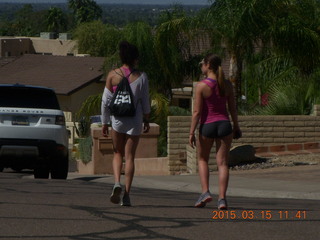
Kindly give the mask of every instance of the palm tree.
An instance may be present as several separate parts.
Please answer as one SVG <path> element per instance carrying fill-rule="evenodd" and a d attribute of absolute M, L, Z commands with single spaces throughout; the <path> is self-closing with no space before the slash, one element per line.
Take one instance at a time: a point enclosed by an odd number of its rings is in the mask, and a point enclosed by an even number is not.
<path fill-rule="evenodd" d="M 32 36 L 34 29 L 33 31 L 33 27 L 32 16 L 34 16 L 34 12 L 32 4 L 25 4 L 25 5 L 15 13 L 17 17 L 13 26 L 15 29 L 15 35 L 22 36 Z"/>
<path fill-rule="evenodd" d="M 285 1 L 279 3 L 274 0 L 273 8 L 277 7 L 277 15 L 271 8 L 270 10 L 273 14 L 272 21 L 269 21 L 269 25 L 265 32 L 264 37 L 271 42 L 272 42 L 275 52 L 279 55 L 292 60 L 293 65 L 298 67 L 302 73 L 307 75 L 313 72 L 314 69 L 320 66 L 320 52 L 319 29 L 320 20 L 318 12 L 319 12 L 319 5 L 318 1 L 312 0 L 305 0 L 303 1 L 295 0 Z"/>
<path fill-rule="evenodd" d="M 257 7 L 255 4 L 256 0 L 246 0 L 242 1 L 232 0 L 215 0 L 212 4 L 206 16 L 203 17 L 204 24 L 212 42 L 213 47 L 220 47 L 225 48 L 226 52 L 230 57 L 229 79 L 234 83 L 238 100 L 241 95 L 241 83 L 243 67 L 243 64 L 247 57 L 254 53 L 254 44 L 258 41 L 260 29 L 256 24 L 252 26 L 251 22 L 255 22 L 257 16 L 251 14 L 253 9 Z"/>
<path fill-rule="evenodd" d="M 312 0 L 306 0 L 304 1 L 286 1 L 279 3 L 278 7 L 273 7 L 272 14 L 269 14 L 269 23 L 265 29 L 264 34 L 261 35 L 269 45 L 269 48 L 261 62 L 255 64 L 255 69 L 260 69 L 256 79 L 264 79 L 268 81 L 270 87 L 264 89 L 270 93 L 269 106 L 257 112 L 267 114 L 310 114 L 312 105 L 319 102 L 320 88 L 319 89 L 320 55 L 320 38 L 318 28 L 320 24 L 319 17 L 319 2 Z M 295 107 L 289 102 L 296 102 Z M 277 14 L 275 16 L 275 10 L 277 10 Z M 275 17 L 271 17 L 273 13 Z"/>
<path fill-rule="evenodd" d="M 64 14 L 61 9 L 56 7 L 53 7 L 48 10 L 48 11 L 46 19 L 47 25 L 47 30 L 51 32 L 59 32 L 65 29 L 66 27 L 66 19 Z"/>
<path fill-rule="evenodd" d="M 188 17 L 185 13 L 179 6 L 175 6 L 173 12 L 170 12 L 161 18 L 163 22 L 156 27 L 154 44 L 157 63 L 161 70 L 160 77 L 157 88 L 162 89 L 162 92 L 170 98 L 172 94 L 171 89 L 175 87 L 181 87 L 184 80 L 195 73 L 199 73 L 194 68 L 198 68 L 198 64 L 188 64 L 194 61 L 195 56 L 191 52 L 191 45 L 194 38 L 196 28 L 194 28 L 192 18 Z M 199 56 L 197 61 L 198 63 L 200 58 Z M 191 76 L 192 78 L 196 76 Z"/>
<path fill-rule="evenodd" d="M 234 80 L 238 102 L 241 95 L 242 72 L 245 65 L 249 63 L 257 49 L 258 46 L 267 59 L 276 59 L 283 58 L 292 63 L 305 73 L 311 73 L 314 68 L 319 65 L 320 48 L 318 30 L 319 23 L 318 18 L 319 3 L 314 0 L 287 0 L 283 1 L 273 0 L 268 1 L 260 0 L 245 0 L 241 1 L 233 0 L 214 0 L 208 13 L 204 19 L 206 24 L 208 33 L 213 41 L 213 45 L 224 46 L 231 59 L 230 68 L 230 79 Z"/>

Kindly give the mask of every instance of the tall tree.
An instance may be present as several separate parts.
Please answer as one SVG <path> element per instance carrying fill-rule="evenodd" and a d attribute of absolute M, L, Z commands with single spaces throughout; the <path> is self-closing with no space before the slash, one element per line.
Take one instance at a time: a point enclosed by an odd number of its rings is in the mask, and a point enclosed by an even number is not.
<path fill-rule="evenodd" d="M 250 61 L 251 56 L 256 52 L 258 46 L 270 52 L 265 56 L 279 57 L 283 57 L 292 62 L 306 73 L 319 64 L 320 49 L 319 40 L 319 36 L 315 27 L 310 23 L 315 23 L 314 18 L 316 18 L 316 0 L 286 0 L 282 1 L 276 0 L 217 0 L 213 1 L 209 11 L 205 19 L 208 32 L 211 36 L 215 45 L 225 46 L 226 49 L 231 58 L 230 69 L 230 78 L 234 81 L 237 95 L 239 100 L 241 93 L 242 74 L 245 63 Z"/>
<path fill-rule="evenodd" d="M 102 10 L 100 6 L 93 0 L 68 0 L 68 4 L 69 8 L 73 10 L 73 12 L 75 19 L 76 23 L 79 24 L 84 22 L 88 22 L 101 19 L 102 15 Z"/>
<path fill-rule="evenodd" d="M 57 33 L 65 30 L 67 24 L 66 17 L 61 9 L 56 7 L 53 7 L 48 10 L 46 18 L 47 30 L 48 31 Z"/>
<path fill-rule="evenodd" d="M 263 36 L 272 43 L 274 49 L 277 54 L 291 60 L 293 65 L 299 68 L 302 74 L 311 74 L 315 68 L 320 67 L 320 42 L 319 27 L 320 23 L 319 12 L 319 1 L 315 0 L 297 0 L 277 1 L 273 0 L 273 5 L 268 10 L 272 20 L 265 19 L 265 21 L 269 23 L 265 33 Z"/>
<path fill-rule="evenodd" d="M 25 4 L 23 7 L 16 12 L 16 17 L 17 15 L 15 22 L 13 26 L 14 30 L 14 34 L 20 36 L 32 36 L 33 30 L 31 17 L 32 17 L 34 13 L 33 8 L 31 4 Z"/>
<path fill-rule="evenodd" d="M 106 57 L 113 56 L 117 50 L 120 39 L 122 39 L 122 33 L 116 28 L 110 25 L 106 25 L 99 21 L 92 21 L 94 22 L 83 23 L 78 26 L 75 31 L 75 37 L 77 40 L 79 53 L 84 53 L 92 55 L 90 56 L 102 57 Z"/>
<path fill-rule="evenodd" d="M 154 35 L 153 30 L 150 25 L 144 22 L 133 22 L 135 23 L 130 23 L 126 25 L 123 29 L 123 34 L 124 34 L 123 38 L 135 45 L 136 45 L 139 50 L 140 55 L 139 60 L 139 68 L 144 71 L 147 72 L 150 80 L 150 84 L 152 87 L 156 84 L 154 83 L 159 80 L 159 72 L 157 68 L 158 64 L 155 54 L 154 45 Z"/>
<path fill-rule="evenodd" d="M 209 13 L 204 18 L 205 22 L 205 26 L 209 35 L 213 42 L 213 46 L 222 46 L 226 48 L 227 53 L 230 57 L 229 79 L 234 83 L 237 97 L 241 97 L 241 82 L 243 66 L 243 62 L 247 56 L 253 53 L 253 45 L 258 35 L 253 33 L 255 27 L 252 27 L 249 23 L 250 19 L 246 16 L 249 10 L 253 7 L 252 4 L 255 0 L 217 0 L 212 2 Z"/>
<path fill-rule="evenodd" d="M 183 9 L 176 5 L 173 10 L 162 15 L 161 17 L 161 21 L 155 30 L 155 39 L 154 43 L 155 47 L 155 55 L 161 70 L 162 77 L 158 83 L 158 87 L 160 91 L 169 97 L 171 97 L 171 92 L 172 88 L 182 86 L 183 82 L 193 71 L 189 69 L 189 64 L 194 57 L 191 52 L 191 45 L 196 29 L 193 25 L 192 19 L 186 15 Z M 194 67 L 198 68 L 197 63 Z"/>

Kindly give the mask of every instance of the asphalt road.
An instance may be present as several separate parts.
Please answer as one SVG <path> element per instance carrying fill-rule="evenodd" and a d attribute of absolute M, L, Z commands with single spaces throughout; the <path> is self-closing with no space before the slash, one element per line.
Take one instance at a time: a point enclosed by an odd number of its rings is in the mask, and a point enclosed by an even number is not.
<path fill-rule="evenodd" d="M 217 212 L 213 203 L 202 209 L 195 209 L 193 205 L 199 194 L 151 189 L 146 189 L 133 187 L 131 198 L 134 207 L 123 207 L 110 203 L 109 196 L 112 185 L 95 181 L 93 177 L 88 177 L 70 180 L 38 180 L 26 177 L 32 174 L 28 172 L 18 173 L 8 171 L 0 174 L 0 239 L 11 240 L 18 239 L 31 240 L 61 240 L 65 239 L 84 240 L 121 239 L 170 239 L 174 240 L 191 239 L 238 239 L 255 239 L 292 240 L 296 239 L 313 240 L 318 240 L 320 235 L 320 201 L 284 199 L 270 199 L 231 197 L 227 200 L 232 207 L 226 212 Z"/>

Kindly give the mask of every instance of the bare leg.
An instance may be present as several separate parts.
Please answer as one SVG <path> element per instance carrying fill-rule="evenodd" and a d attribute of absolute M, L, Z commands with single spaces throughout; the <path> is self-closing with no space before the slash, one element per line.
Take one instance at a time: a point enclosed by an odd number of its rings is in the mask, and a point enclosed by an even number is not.
<path fill-rule="evenodd" d="M 229 176 L 228 158 L 232 140 L 232 134 L 225 137 L 218 139 L 216 139 L 216 157 L 218 169 L 219 183 L 219 199 L 225 199 L 228 186 Z"/>
<path fill-rule="evenodd" d="M 203 137 L 205 136 L 199 135 L 199 140 L 197 145 L 198 149 L 198 168 L 202 190 L 202 193 L 209 191 L 209 169 L 208 164 L 210 152 L 214 141 L 214 139 Z"/>
<path fill-rule="evenodd" d="M 134 175 L 135 169 L 134 160 L 136 151 L 139 141 L 140 136 L 132 136 L 128 135 L 127 137 L 127 141 L 125 147 L 125 163 L 126 161 L 125 168 L 125 178 L 126 176 L 125 185 L 125 192 L 129 194 L 130 192 L 131 187 Z"/>
<path fill-rule="evenodd" d="M 122 163 L 125 151 L 126 138 L 126 134 L 120 133 L 113 130 L 112 131 L 112 136 L 114 152 L 113 161 L 113 165 L 114 179 L 115 183 L 120 183 L 120 179 L 122 167 L 123 163 Z"/>

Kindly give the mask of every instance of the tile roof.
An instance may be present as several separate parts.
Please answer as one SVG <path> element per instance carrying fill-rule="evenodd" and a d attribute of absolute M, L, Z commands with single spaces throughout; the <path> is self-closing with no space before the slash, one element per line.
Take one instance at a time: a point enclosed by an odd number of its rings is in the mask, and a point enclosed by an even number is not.
<path fill-rule="evenodd" d="M 1 67 L 15 60 L 16 60 L 17 57 L 0 57 L 0 67 Z"/>
<path fill-rule="evenodd" d="M 103 69 L 104 58 L 100 57 L 85 57 L 63 56 L 42 55 L 26 54 L 7 64 L 0 67 L 0 84 L 14 84 L 16 83 L 29 85 L 42 86 L 53 88 L 57 94 L 64 95 L 69 95 L 95 81 L 100 81 L 103 74 Z"/>

